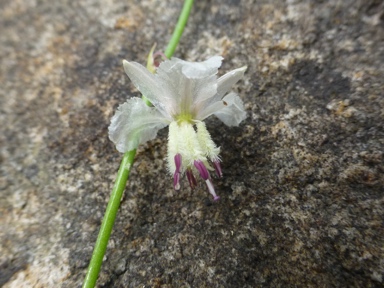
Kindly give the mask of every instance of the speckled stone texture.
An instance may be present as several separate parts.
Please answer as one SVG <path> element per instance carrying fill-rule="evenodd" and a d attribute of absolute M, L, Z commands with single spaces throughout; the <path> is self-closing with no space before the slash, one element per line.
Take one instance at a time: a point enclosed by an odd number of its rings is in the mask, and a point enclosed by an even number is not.
<path fill-rule="evenodd" d="M 212 55 L 221 54 L 225 59 L 220 74 L 247 64 L 246 78 L 233 88 L 244 101 L 248 117 L 239 127 L 228 128 L 212 116 L 206 123 L 222 150 L 224 178 L 213 180 L 222 200 L 214 204 L 203 184 L 191 192 L 184 178 L 183 189 L 175 193 L 165 165 L 167 130 L 161 130 L 158 138 L 140 147 L 108 248 L 97 287 L 380 287 L 384 283 L 384 3 L 376 0 L 313 1 L 277 0 L 260 1 L 212 0 L 195 3 L 191 17 L 175 56 L 188 60 L 203 60 Z M 1 0 L 0 8 L 0 287 L 80 287 L 82 283 L 121 157 L 106 135 L 109 121 L 118 105 L 130 97 L 139 95 L 123 71 L 122 58 L 143 63 L 154 41 L 161 50 L 167 45 L 183 1 L 75 1 Z"/>

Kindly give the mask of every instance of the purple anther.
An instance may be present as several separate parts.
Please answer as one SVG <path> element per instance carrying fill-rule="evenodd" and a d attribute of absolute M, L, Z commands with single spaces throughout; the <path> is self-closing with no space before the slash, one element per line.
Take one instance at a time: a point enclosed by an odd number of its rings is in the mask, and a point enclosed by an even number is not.
<path fill-rule="evenodd" d="M 208 188 L 209 193 L 213 196 L 214 199 L 212 200 L 216 201 L 220 199 L 220 198 L 216 193 L 212 183 L 210 179 L 209 179 L 205 181 L 207 182 L 206 183 Z"/>
<path fill-rule="evenodd" d="M 176 172 L 174 174 L 174 189 L 176 190 L 180 190 L 180 173 Z"/>
<path fill-rule="evenodd" d="M 180 171 L 182 159 L 181 154 L 180 155 L 179 153 L 174 156 L 175 166 L 176 166 L 174 174 L 174 188 L 175 190 L 179 190 L 180 188 L 180 176 L 181 172 Z"/>
<path fill-rule="evenodd" d="M 205 180 L 208 180 L 209 178 L 209 173 L 203 162 L 199 160 L 195 160 L 194 163 L 194 165 L 199 172 L 201 177 Z"/>
<path fill-rule="evenodd" d="M 186 172 L 187 178 L 189 182 L 191 189 L 193 189 L 197 186 L 197 182 L 196 179 L 193 174 L 192 170 L 189 167 Z"/>
<path fill-rule="evenodd" d="M 181 153 L 180 155 L 179 153 L 175 155 L 174 158 L 176 168 L 175 172 L 180 173 L 181 164 L 182 160 Z"/>
<path fill-rule="evenodd" d="M 214 160 L 213 163 L 216 173 L 216 174 L 220 179 L 223 176 L 221 167 L 220 162 L 219 160 Z"/>

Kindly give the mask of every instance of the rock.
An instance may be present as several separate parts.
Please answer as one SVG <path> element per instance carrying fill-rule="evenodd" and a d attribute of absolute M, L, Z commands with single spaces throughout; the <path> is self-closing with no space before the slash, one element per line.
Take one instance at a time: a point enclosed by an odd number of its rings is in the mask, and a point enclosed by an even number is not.
<path fill-rule="evenodd" d="M 167 130 L 160 131 L 158 138 L 140 147 L 119 211 L 98 283 L 100 287 L 225 287 L 377 287 L 383 285 L 384 188 L 384 79 L 384 6 L 375 1 L 215 1 L 196 1 L 191 17 L 174 56 L 189 60 L 203 60 L 217 53 L 225 58 L 220 74 L 247 64 L 246 76 L 234 89 L 244 101 L 249 117 L 238 127 L 228 128 L 212 117 L 206 122 L 215 142 L 221 146 L 224 178 L 214 180 L 221 200 L 213 204 L 203 184 L 192 192 L 187 185 L 175 193 L 165 165 Z M 82 283 L 122 155 L 117 152 L 107 136 L 109 121 L 117 107 L 129 97 L 140 96 L 123 72 L 122 59 L 128 59 L 143 63 L 154 42 L 159 49 L 164 49 L 170 37 L 182 5 L 181 1 L 105 1 L 2 1 L 0 12 L 0 121 L 0 287 L 79 287 Z"/>

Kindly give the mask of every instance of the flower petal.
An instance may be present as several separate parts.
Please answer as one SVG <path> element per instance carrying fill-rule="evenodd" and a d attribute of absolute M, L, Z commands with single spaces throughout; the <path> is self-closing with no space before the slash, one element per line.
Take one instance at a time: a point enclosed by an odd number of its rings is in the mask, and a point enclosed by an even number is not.
<path fill-rule="evenodd" d="M 224 102 L 221 101 L 223 97 L 231 88 L 231 87 L 243 77 L 247 67 L 243 65 L 243 67 L 233 70 L 227 73 L 221 77 L 217 80 L 217 93 L 214 97 L 205 100 L 196 104 L 194 108 L 197 112 L 196 119 L 202 120 L 208 117 L 212 114 L 221 109 L 225 108 Z"/>
<path fill-rule="evenodd" d="M 182 67 L 182 72 L 186 77 L 194 79 L 199 79 L 211 76 L 216 74 L 218 69 L 221 65 L 223 58 L 220 56 L 214 56 L 210 58 L 203 62 L 188 62 L 184 61 L 184 65 Z"/>
<path fill-rule="evenodd" d="M 224 97 L 223 100 L 225 107 L 221 109 L 214 113 L 215 116 L 219 118 L 222 122 L 228 126 L 238 126 L 246 117 L 246 113 L 244 109 L 243 103 L 239 96 L 234 93 L 230 93 Z"/>
<path fill-rule="evenodd" d="M 153 105 L 167 118 L 171 120 L 168 107 L 173 106 L 173 101 L 165 87 L 159 82 L 153 74 L 148 71 L 145 67 L 138 63 L 134 62 L 130 62 L 123 60 L 124 69 L 126 73 L 132 82 L 135 86 L 146 98 L 150 100 Z"/>
<path fill-rule="evenodd" d="M 217 93 L 220 98 L 226 94 L 231 89 L 234 84 L 238 82 L 241 78 L 243 78 L 245 72 L 247 68 L 247 66 L 243 66 L 243 67 L 233 70 L 227 73 L 218 79 Z"/>
<path fill-rule="evenodd" d="M 146 142 L 155 138 L 157 134 L 158 130 L 168 125 L 170 123 L 153 107 L 148 107 L 141 98 L 133 97 L 123 104 L 119 106 L 115 114 L 112 118 L 109 128 L 109 139 L 114 142 L 118 151 L 124 153 L 138 147 L 138 145 Z"/>
<path fill-rule="evenodd" d="M 221 65 L 223 58 L 220 56 L 214 56 L 203 62 L 190 62 L 179 59 L 174 57 L 170 60 L 165 61 L 161 63 L 158 69 L 158 76 L 164 73 L 167 74 L 171 73 L 173 74 L 182 72 L 186 77 L 196 79 L 200 78 L 204 78 L 208 76 L 216 74 L 218 69 Z M 178 75 L 172 75 L 175 76 L 180 76 Z"/>
<path fill-rule="evenodd" d="M 215 96 L 217 92 L 217 71 L 221 64 L 222 58 L 221 56 L 214 56 L 203 62 L 189 62 L 174 58 L 170 60 L 162 62 L 158 68 L 155 76 L 161 84 L 162 87 L 167 87 L 168 94 L 173 100 L 174 104 L 170 109 L 170 114 L 176 115 L 190 112 L 194 108 L 195 104 Z"/>

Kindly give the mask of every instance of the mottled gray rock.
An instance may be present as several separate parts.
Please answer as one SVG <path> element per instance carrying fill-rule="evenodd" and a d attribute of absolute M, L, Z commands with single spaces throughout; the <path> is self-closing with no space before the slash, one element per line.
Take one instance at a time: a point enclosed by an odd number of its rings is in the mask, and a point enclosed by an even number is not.
<path fill-rule="evenodd" d="M 161 131 L 157 139 L 140 147 L 109 245 L 98 283 L 99 287 L 379 287 L 384 283 L 384 207 L 384 7 L 381 1 L 250 1 L 196 1 L 189 23 L 175 56 L 189 60 L 202 60 L 214 54 L 222 54 L 226 58 L 220 73 L 248 64 L 245 79 L 234 87 L 245 103 L 249 118 L 238 128 L 227 128 L 214 118 L 206 122 L 213 138 L 222 148 L 224 178 L 214 181 L 222 200 L 213 204 L 203 184 L 193 192 L 185 185 L 179 193 L 173 190 L 165 165 L 167 130 Z M 154 41 L 160 49 L 165 47 L 182 6 L 181 1 L 15 1 L 5 0 L 0 2 L 0 144 L 0 287 L 79 287 L 82 283 L 121 157 L 107 137 L 107 127 L 116 107 L 137 92 L 123 72 L 122 58 L 143 62 Z"/>

